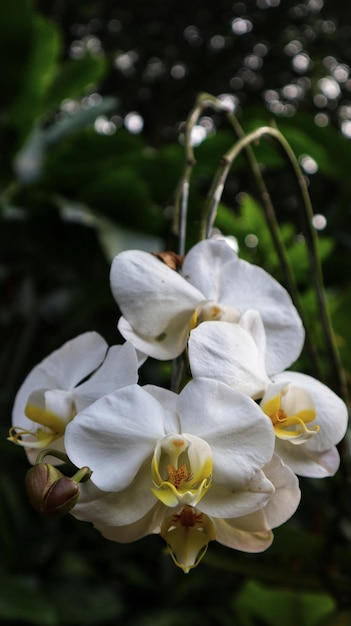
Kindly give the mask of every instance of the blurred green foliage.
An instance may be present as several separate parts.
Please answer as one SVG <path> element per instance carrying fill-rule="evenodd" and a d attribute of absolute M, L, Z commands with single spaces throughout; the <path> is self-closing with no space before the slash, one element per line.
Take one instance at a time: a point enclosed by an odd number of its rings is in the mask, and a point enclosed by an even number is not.
<path fill-rule="evenodd" d="M 119 15 L 114 14 L 109 2 L 49 3 L 37 6 L 29 0 L 0 3 L 1 147 L 0 190 L 0 321 L 1 337 L 0 370 L 1 385 L 0 462 L 0 624 L 49 626 L 127 624 L 131 626 L 196 626 L 201 623 L 216 626 L 313 626 L 350 624 L 351 570 L 351 514 L 350 485 L 344 482 L 345 473 L 324 481 L 302 480 L 303 500 L 294 520 L 277 530 L 274 544 L 266 553 L 256 556 L 232 552 L 213 544 L 200 567 L 186 576 L 175 568 L 157 536 L 127 546 L 107 543 L 88 525 L 67 517 L 61 520 L 46 520 L 30 509 L 24 490 L 24 475 L 28 466 L 22 450 L 6 442 L 14 396 L 24 377 L 36 363 L 68 339 L 86 330 L 98 330 L 110 344 L 119 342 L 116 326 L 118 311 L 109 289 L 109 265 L 114 254 L 126 247 L 160 248 L 177 246 L 172 227 L 175 191 L 184 167 L 184 148 L 176 139 L 180 124 L 192 105 L 197 87 L 218 92 L 219 87 L 213 55 L 199 57 L 195 48 L 189 49 L 189 65 L 197 68 L 196 80 L 186 88 L 169 82 L 151 89 L 151 109 L 147 109 L 141 86 L 134 83 L 141 72 L 119 79 L 119 90 L 114 89 L 112 41 L 106 34 L 106 54 L 86 52 L 79 58 L 70 58 L 67 51 L 82 19 L 82 30 L 104 10 L 115 20 L 136 25 L 127 10 L 137 13 L 137 3 L 121 3 Z M 321 128 L 314 123 L 310 95 L 306 94 L 305 107 L 294 116 L 274 119 L 298 156 L 309 155 L 318 165 L 318 173 L 307 176 L 315 210 L 327 218 L 327 227 L 320 232 L 318 245 L 337 340 L 348 379 L 351 375 L 350 326 L 351 288 L 351 247 L 349 142 L 333 124 Z M 270 143 L 262 140 L 254 150 L 263 170 L 281 226 L 281 232 L 297 281 L 327 379 L 329 374 L 305 244 L 301 231 L 296 183 L 284 159 Z M 285 282 L 244 156 L 235 161 L 215 223 L 225 234 L 237 236 L 241 256 L 262 266 Z M 188 245 L 196 241 L 202 206 L 220 158 L 236 139 L 215 115 L 216 130 L 196 151 L 197 164 L 192 177 Z M 146 131 L 138 136 L 121 127 L 111 134 L 98 132 L 96 121 L 125 115 L 138 102 L 145 109 Z M 247 133 L 275 117 L 247 90 L 248 107 L 242 106 L 241 121 Z M 162 12 L 137 25 L 146 38 L 133 43 L 143 60 L 165 18 Z M 141 371 L 141 381 L 168 384 L 169 365 L 148 361 Z M 211 27 L 211 3 L 195 3 L 194 16 L 182 13 L 183 20 L 197 17 L 208 37 L 218 34 Z M 235 41 L 233 60 L 221 63 L 220 76 L 230 77 L 241 53 Z M 297 22 L 289 13 L 300 4 L 290 1 L 276 14 L 292 27 Z M 167 22 L 167 29 L 185 55 L 182 29 Z M 274 45 L 268 11 L 259 27 Z M 125 27 L 119 48 L 126 50 L 131 34 Z M 277 59 L 274 55 L 265 72 L 271 81 Z M 311 28 L 313 12 L 297 23 Z M 304 354 L 299 365 L 309 372 L 309 358 Z M 343 471 L 348 473 L 346 450 L 342 446 Z M 257 246 L 247 245 L 249 235 L 257 236 Z M 255 3 L 248 3 L 256 20 L 259 12 Z M 222 15 L 228 15 L 231 3 L 223 2 Z M 256 42 L 244 40 L 244 50 Z M 160 121 L 169 134 L 160 132 Z"/>

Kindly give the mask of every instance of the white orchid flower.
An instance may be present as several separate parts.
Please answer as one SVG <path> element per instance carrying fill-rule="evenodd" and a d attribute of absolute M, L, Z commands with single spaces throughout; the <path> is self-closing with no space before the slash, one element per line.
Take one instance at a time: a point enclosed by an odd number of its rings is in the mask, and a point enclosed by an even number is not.
<path fill-rule="evenodd" d="M 121 506 L 122 498 L 117 494 L 100 491 L 91 481 L 81 485 L 81 496 L 79 502 L 71 512 L 78 520 L 92 522 L 97 530 L 107 539 L 123 543 L 135 541 L 149 534 L 159 533 L 166 542 L 174 562 L 186 572 L 195 567 L 204 555 L 210 541 L 215 540 L 230 548 L 246 552 L 255 553 L 263 551 L 271 545 L 273 538 L 272 529 L 282 524 L 294 514 L 300 501 L 300 492 L 297 477 L 281 460 L 278 456 L 274 455 L 271 461 L 263 467 L 263 472 L 274 488 L 271 492 L 267 503 L 254 512 L 230 518 L 221 518 L 208 515 L 198 508 L 186 504 L 181 508 L 170 509 L 159 501 L 141 518 L 129 524 L 123 525 L 116 524 L 116 508 Z"/>
<path fill-rule="evenodd" d="M 118 388 L 138 382 L 138 363 L 136 351 L 129 342 L 119 346 L 114 346 L 109 349 L 104 339 L 97 332 L 86 332 L 67 342 L 33 368 L 24 381 L 15 398 L 12 416 L 12 424 L 9 440 L 24 447 L 29 461 L 34 464 L 40 449 L 48 448 L 64 452 L 64 434 L 67 425 L 77 413 L 100 397 Z"/>
<path fill-rule="evenodd" d="M 204 323 L 191 331 L 188 346 L 189 361 L 192 375 L 220 380 L 255 399 L 261 399 L 260 407 L 271 420 L 276 438 L 276 451 L 289 466 L 299 475 L 314 477 L 332 476 L 338 470 L 340 460 L 336 446 L 346 433 L 348 414 L 346 404 L 328 387 L 312 377 L 300 373 L 287 371 L 273 375 L 271 380 L 267 375 L 264 361 L 265 347 L 265 333 L 258 312 L 247 311 L 237 325 L 220 322 Z"/>
<path fill-rule="evenodd" d="M 199 378 L 188 383 L 179 395 L 158 387 L 131 385 L 106 396 L 86 408 L 66 427 L 65 444 L 68 456 L 76 466 L 88 465 L 93 473 L 88 485 L 82 485 L 81 499 L 73 514 L 94 524 L 106 537 L 120 541 L 132 541 L 151 532 L 160 532 L 169 536 L 168 518 L 177 520 L 177 542 L 193 519 L 195 526 L 200 519 L 205 549 L 212 537 L 212 519 L 230 519 L 249 515 L 266 506 L 275 488 L 261 469 L 273 458 L 274 434 L 270 422 L 255 402 L 221 382 Z M 199 552 L 197 532 L 192 541 L 187 534 L 190 553 Z"/>
<path fill-rule="evenodd" d="M 318 478 L 334 475 L 339 467 L 340 459 L 336 446 L 344 436 L 346 432 L 348 419 L 348 411 L 345 403 L 330 389 L 324 384 L 310 376 L 300 373 L 287 371 L 274 376 L 274 383 L 268 388 L 260 403 L 262 410 L 269 416 L 272 421 L 276 437 L 276 451 L 283 460 L 293 471 L 302 476 Z"/>
<path fill-rule="evenodd" d="M 223 321 L 237 323 L 248 309 L 257 310 L 261 317 L 267 339 L 266 366 L 268 375 L 284 369 L 294 362 L 299 355 L 304 341 L 304 330 L 300 319 L 287 291 L 264 270 L 241 259 L 223 240 L 204 240 L 194 246 L 187 254 L 179 273 L 173 270 L 154 256 L 142 251 L 132 250 L 123 252 L 116 256 L 112 263 L 110 279 L 112 292 L 122 313 L 118 326 L 122 335 L 133 343 L 141 352 L 162 360 L 174 358 L 182 353 L 187 343 L 190 330 L 205 321 Z"/>

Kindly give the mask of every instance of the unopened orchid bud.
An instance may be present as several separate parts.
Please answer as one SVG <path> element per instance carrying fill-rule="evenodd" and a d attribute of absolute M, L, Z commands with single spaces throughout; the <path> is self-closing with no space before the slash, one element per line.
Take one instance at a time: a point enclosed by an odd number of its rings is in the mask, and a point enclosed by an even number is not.
<path fill-rule="evenodd" d="M 70 511 L 76 505 L 79 495 L 79 486 L 75 476 L 71 478 L 64 475 L 55 467 L 49 464 L 39 463 L 28 470 L 25 480 L 26 488 L 32 506 L 38 511 L 48 516 L 60 516 Z M 83 468 L 87 472 L 91 472 L 87 468 Z"/>

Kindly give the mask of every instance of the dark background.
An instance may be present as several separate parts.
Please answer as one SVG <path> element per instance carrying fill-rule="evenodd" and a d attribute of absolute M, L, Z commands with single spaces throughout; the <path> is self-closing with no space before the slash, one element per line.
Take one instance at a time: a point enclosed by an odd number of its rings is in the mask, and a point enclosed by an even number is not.
<path fill-rule="evenodd" d="M 18 0 L 0 5 L 0 143 L 0 316 L 1 350 L 0 354 L 1 460 L 0 487 L 0 622 L 6 624 L 69 625 L 196 626 L 200 624 L 251 626 L 312 626 L 351 623 L 348 611 L 350 600 L 350 504 L 347 445 L 341 449 L 345 463 L 337 477 L 322 481 L 302 480 L 302 503 L 293 520 L 277 531 L 274 545 L 262 556 L 231 552 L 213 543 L 200 567 L 184 577 L 164 552 L 160 537 L 150 537 L 131 545 L 110 544 L 88 525 L 68 517 L 48 520 L 31 510 L 23 487 L 28 465 L 23 451 L 6 441 L 14 395 L 30 368 L 67 340 L 86 330 L 98 330 L 110 344 L 120 341 L 116 328 L 118 310 L 109 290 L 109 266 L 114 254 L 125 247 L 176 248 L 178 242 L 172 231 L 175 191 L 184 167 L 183 125 L 200 92 L 229 96 L 246 133 L 264 124 L 276 124 L 291 144 L 306 177 L 315 213 L 325 216 L 326 226 L 318 235 L 328 301 L 347 379 L 351 370 L 350 338 L 351 200 L 350 155 L 351 123 L 351 4 L 333 0 L 220 2 L 71 0 L 33 2 Z M 275 145 L 263 140 L 254 148 L 274 203 L 316 347 L 324 380 L 332 385 L 335 378 L 325 349 L 307 256 L 301 204 L 296 182 L 285 158 Z M 260 206 L 260 198 L 244 158 L 238 158 L 229 177 L 216 223 L 225 233 L 237 236 L 242 256 L 264 267 L 285 282 Z M 205 110 L 198 124 L 208 132 L 208 137 L 196 150 L 197 164 L 193 171 L 187 246 L 197 240 L 201 210 L 221 157 L 237 140 L 224 115 Z M 170 367 L 150 361 L 141 371 L 141 382 L 168 383 Z M 307 353 L 302 355 L 298 368 L 313 373 Z M 255 247 L 248 246 L 248 234 L 258 237 Z"/>

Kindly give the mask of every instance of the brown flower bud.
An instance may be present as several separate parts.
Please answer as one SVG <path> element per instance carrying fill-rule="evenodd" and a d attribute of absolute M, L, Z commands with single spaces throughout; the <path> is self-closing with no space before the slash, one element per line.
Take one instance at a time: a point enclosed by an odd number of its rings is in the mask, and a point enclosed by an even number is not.
<path fill-rule="evenodd" d="M 39 463 L 28 470 L 25 479 L 25 483 L 28 496 L 33 507 L 38 511 L 48 516 L 59 516 L 64 514 L 71 510 L 77 502 L 79 495 L 79 486 L 73 479 L 64 475 L 56 468 L 49 464 Z"/>
<path fill-rule="evenodd" d="M 165 252 L 156 253 L 152 253 L 154 257 L 155 256 L 165 264 L 169 267 L 174 270 L 180 269 L 184 260 L 184 257 L 179 255 L 172 251 L 163 251 Z"/>

